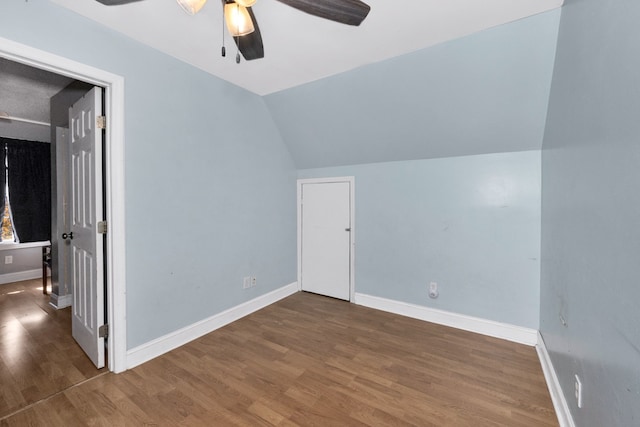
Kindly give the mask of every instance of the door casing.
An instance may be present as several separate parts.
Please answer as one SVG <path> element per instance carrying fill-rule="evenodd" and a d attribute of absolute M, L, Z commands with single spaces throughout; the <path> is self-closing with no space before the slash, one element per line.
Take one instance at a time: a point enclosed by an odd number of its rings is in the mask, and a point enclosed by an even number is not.
<path fill-rule="evenodd" d="M 107 348 L 109 353 L 108 362 L 109 370 L 117 373 L 127 369 L 126 335 L 126 269 L 125 238 L 124 152 L 124 77 L 60 56 L 0 37 L 0 57 L 99 86 L 105 88 L 105 114 L 107 118 L 107 124 L 105 136 L 105 201 L 107 206 L 106 215 L 109 231 L 106 237 L 106 262 L 107 316 L 109 327 L 109 336 Z"/>
<path fill-rule="evenodd" d="M 297 179 L 297 276 L 298 290 L 302 291 L 302 212 L 301 208 L 302 204 L 302 186 L 305 184 L 318 184 L 327 183 L 348 182 L 350 185 L 350 210 L 351 237 L 349 254 L 350 276 L 350 293 L 349 302 L 355 302 L 355 257 L 356 235 L 355 212 L 355 180 L 352 175 L 347 177 L 333 177 L 321 178 Z"/>
<path fill-rule="evenodd" d="M 68 127 L 56 127 L 56 134 L 55 154 L 56 158 L 56 207 L 52 206 L 52 212 L 54 208 L 57 211 L 56 222 L 57 229 L 52 228 L 51 242 L 52 246 L 57 244 L 57 264 L 52 267 L 52 278 L 54 277 L 57 269 L 58 293 L 55 301 L 50 301 L 57 309 L 64 308 L 71 305 L 71 299 L 69 296 L 71 292 L 70 275 L 71 269 L 70 248 L 66 242 L 61 236 L 62 233 L 70 229 L 68 200 L 70 187 L 68 173 L 70 167 L 66 155 L 68 152 L 68 141 L 69 131 Z M 60 301 L 64 298 L 64 302 Z"/>

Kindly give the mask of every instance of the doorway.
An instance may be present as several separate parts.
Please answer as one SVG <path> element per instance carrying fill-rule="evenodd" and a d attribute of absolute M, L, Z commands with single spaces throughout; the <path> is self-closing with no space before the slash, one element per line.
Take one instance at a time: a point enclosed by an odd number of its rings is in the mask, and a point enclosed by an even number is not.
<path fill-rule="evenodd" d="M 354 177 L 344 177 L 342 178 L 305 179 L 298 180 L 298 282 L 301 290 L 345 300 L 352 301 L 354 293 L 354 265 L 355 231 L 353 202 L 354 198 Z"/>
<path fill-rule="evenodd" d="M 107 261 L 105 265 L 107 279 L 106 284 L 106 316 L 109 326 L 109 338 L 107 344 L 108 354 L 108 369 L 116 373 L 127 369 L 126 352 L 126 284 L 124 222 L 124 79 L 119 76 L 9 40 L 0 38 L 0 57 L 85 82 L 105 88 L 104 111 L 107 118 L 105 135 L 104 164 L 105 181 L 104 185 L 106 209 L 105 216 L 108 227 L 105 244 L 105 253 Z"/>

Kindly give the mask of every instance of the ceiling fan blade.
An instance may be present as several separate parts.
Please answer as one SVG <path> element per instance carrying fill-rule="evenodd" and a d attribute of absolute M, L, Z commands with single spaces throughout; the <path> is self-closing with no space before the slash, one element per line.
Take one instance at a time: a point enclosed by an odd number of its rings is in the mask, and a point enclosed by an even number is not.
<path fill-rule="evenodd" d="M 143 1 L 141 0 L 95 0 L 104 5 L 111 6 L 121 5 L 135 2 L 139 1 Z"/>
<path fill-rule="evenodd" d="M 246 7 L 253 23 L 254 31 L 246 35 L 238 37 L 233 37 L 234 41 L 238 47 L 244 58 L 248 61 L 258 59 L 264 57 L 264 50 L 263 43 L 259 27 L 256 19 L 251 7 Z"/>
<path fill-rule="evenodd" d="M 370 10 L 370 6 L 363 2 L 358 0 L 277 0 L 282 3 L 312 15 L 337 22 L 349 25 L 358 26 L 366 17 Z"/>

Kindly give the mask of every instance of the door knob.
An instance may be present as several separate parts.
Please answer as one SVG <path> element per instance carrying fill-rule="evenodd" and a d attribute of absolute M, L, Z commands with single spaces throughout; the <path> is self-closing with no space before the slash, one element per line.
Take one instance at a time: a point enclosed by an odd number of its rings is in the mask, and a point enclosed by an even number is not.
<path fill-rule="evenodd" d="M 351 230 L 351 228 L 345 228 L 345 231 L 350 232 Z"/>
<path fill-rule="evenodd" d="M 73 232 L 69 232 L 71 233 L 63 233 L 61 237 L 65 240 L 72 240 L 73 238 Z"/>

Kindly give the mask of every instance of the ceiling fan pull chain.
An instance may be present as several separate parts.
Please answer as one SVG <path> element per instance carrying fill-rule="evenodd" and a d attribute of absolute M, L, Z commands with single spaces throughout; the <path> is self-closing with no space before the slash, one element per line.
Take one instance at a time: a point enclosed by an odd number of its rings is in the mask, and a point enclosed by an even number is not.
<path fill-rule="evenodd" d="M 237 38 L 237 44 L 236 42 L 237 47 L 236 62 L 238 65 L 240 62 L 240 37 L 239 32 L 240 34 L 239 27 L 239 20 L 236 20 L 237 30 L 236 32 L 238 33 Z M 236 2 L 236 8 L 237 12 L 239 10 L 239 6 Z"/>
<path fill-rule="evenodd" d="M 236 44 L 237 46 L 236 61 L 237 65 L 238 64 L 240 63 L 240 54 L 239 52 L 240 38 L 238 35 L 236 39 L 237 40 Z"/>
<path fill-rule="evenodd" d="M 222 57 L 226 57 L 225 36 L 225 10 L 224 3 L 222 3 L 222 26 L 221 24 L 222 32 L 222 44 L 221 53 Z"/>

